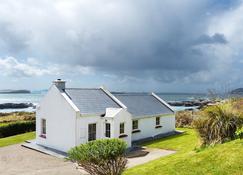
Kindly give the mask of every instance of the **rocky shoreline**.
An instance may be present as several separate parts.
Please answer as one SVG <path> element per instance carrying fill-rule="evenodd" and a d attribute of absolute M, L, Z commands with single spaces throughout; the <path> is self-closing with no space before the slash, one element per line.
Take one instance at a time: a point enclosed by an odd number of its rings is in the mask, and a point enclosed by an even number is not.
<path fill-rule="evenodd" d="M 168 104 L 172 105 L 170 106 L 183 107 L 197 107 L 199 109 L 204 108 L 202 107 L 215 104 L 220 101 L 211 100 L 207 100 L 199 99 L 200 100 L 186 101 L 169 101 Z"/>
<path fill-rule="evenodd" d="M 0 109 L 20 109 L 31 108 L 29 107 L 35 108 L 35 105 L 32 103 L 3 103 L 1 104 L 0 105 Z"/>

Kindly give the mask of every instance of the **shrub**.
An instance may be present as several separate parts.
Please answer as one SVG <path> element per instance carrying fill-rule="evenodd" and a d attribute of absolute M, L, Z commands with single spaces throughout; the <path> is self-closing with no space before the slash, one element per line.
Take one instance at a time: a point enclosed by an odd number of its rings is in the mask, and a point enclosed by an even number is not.
<path fill-rule="evenodd" d="M 192 111 L 180 111 L 176 113 L 176 127 L 192 127 L 193 117 Z"/>
<path fill-rule="evenodd" d="M 68 159 L 74 162 L 75 162 L 82 168 L 89 173 L 93 175 L 121 175 L 125 168 L 127 161 L 125 157 L 126 143 L 123 141 L 119 139 L 100 139 L 102 140 L 97 140 L 89 142 L 73 148 L 68 152 Z"/>
<path fill-rule="evenodd" d="M 35 130 L 35 121 L 25 121 L 23 122 L 18 122 L 10 123 L 2 125 L 0 125 L 0 138 L 11 136 L 27 132 L 30 132 Z"/>
<path fill-rule="evenodd" d="M 243 128 L 242 128 L 238 130 L 237 129 L 236 134 L 237 138 L 242 139 L 243 139 Z"/>
<path fill-rule="evenodd" d="M 222 143 L 228 140 L 232 140 L 232 139 L 236 138 L 236 130 L 242 126 L 242 120 L 240 117 L 239 113 L 234 110 L 233 109 L 231 103 L 225 103 L 227 104 L 223 104 L 206 108 L 203 112 L 203 116 L 202 116 L 196 120 L 195 120 L 194 124 L 200 136 L 202 141 L 202 145 L 210 145 L 218 143 Z"/>

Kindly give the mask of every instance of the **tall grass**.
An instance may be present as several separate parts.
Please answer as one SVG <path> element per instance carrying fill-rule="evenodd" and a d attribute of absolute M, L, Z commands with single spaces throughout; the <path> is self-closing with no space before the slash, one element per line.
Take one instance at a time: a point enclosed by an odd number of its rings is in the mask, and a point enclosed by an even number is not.
<path fill-rule="evenodd" d="M 232 102 L 227 102 L 227 103 L 209 107 L 204 110 L 201 117 L 194 121 L 194 125 L 198 132 L 200 137 L 201 137 L 202 145 L 213 145 L 218 143 L 222 143 L 226 141 L 234 139 L 236 137 L 236 133 L 237 129 L 241 128 L 243 124 L 243 121 L 241 113 L 233 108 Z"/>

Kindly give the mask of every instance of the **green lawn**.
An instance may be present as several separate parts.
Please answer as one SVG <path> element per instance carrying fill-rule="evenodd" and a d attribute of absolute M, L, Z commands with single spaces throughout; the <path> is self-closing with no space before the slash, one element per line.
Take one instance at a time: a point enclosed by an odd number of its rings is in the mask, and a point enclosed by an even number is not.
<path fill-rule="evenodd" d="M 0 139 L 0 147 L 2 147 L 11 145 L 21 143 L 25 141 L 26 140 L 30 140 L 35 138 L 35 132 L 28 132 L 30 133 L 26 133 L 22 134 L 9 137 L 3 138 Z"/>
<path fill-rule="evenodd" d="M 236 140 L 213 147 L 206 148 L 199 151 L 195 151 L 199 144 L 199 140 L 194 130 L 190 129 L 181 129 L 187 131 L 184 134 L 162 139 L 144 144 L 145 146 L 149 147 L 165 149 L 174 150 L 178 150 L 175 154 L 135 167 L 127 170 L 124 174 L 127 175 L 164 175 L 168 174 L 175 175 L 173 174 L 188 175 L 193 174 L 199 175 L 203 174 L 222 175 L 243 175 L 243 140 Z"/>

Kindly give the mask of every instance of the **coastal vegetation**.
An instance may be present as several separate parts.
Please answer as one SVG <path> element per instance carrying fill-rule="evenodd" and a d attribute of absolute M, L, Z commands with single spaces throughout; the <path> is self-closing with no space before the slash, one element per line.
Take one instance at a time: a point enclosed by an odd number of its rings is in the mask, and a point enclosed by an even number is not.
<path fill-rule="evenodd" d="M 191 111 L 178 111 L 176 114 L 176 127 L 179 128 L 191 128 L 193 127 L 192 124 L 194 120 L 195 116 L 195 112 Z"/>
<path fill-rule="evenodd" d="M 28 132 L 35 131 L 35 115 L 34 113 L 26 112 L 14 112 L 12 113 L 0 113 L 0 138 L 2 138 Z"/>
<path fill-rule="evenodd" d="M 243 124 L 243 118 L 241 112 L 235 109 L 234 108 L 233 102 L 230 101 L 225 103 L 209 107 L 208 107 L 201 112 L 201 116 L 197 118 L 194 122 L 194 125 L 199 134 L 200 138 L 201 138 L 202 146 L 209 145 L 213 145 L 219 143 L 223 143 L 227 141 L 235 139 L 237 136 L 236 132 L 242 128 Z"/>
<path fill-rule="evenodd" d="M 68 156 L 69 160 L 75 162 L 81 167 L 89 173 L 93 175 L 121 175 L 125 168 L 127 161 L 126 156 L 125 158 L 126 144 L 123 140 L 117 139 L 100 139 L 102 140 L 97 140 L 89 142 L 73 148 L 68 152 Z"/>

